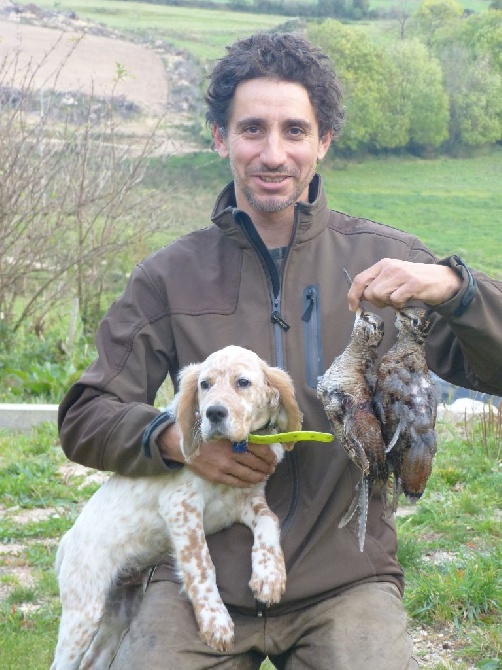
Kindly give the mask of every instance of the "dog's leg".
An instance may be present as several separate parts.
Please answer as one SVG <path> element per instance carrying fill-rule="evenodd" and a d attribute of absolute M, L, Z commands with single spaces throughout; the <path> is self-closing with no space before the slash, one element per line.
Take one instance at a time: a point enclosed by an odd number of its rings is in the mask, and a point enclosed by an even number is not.
<path fill-rule="evenodd" d="M 58 564 L 58 577 L 62 610 L 57 645 L 51 670 L 79 670 L 82 659 L 94 640 L 104 613 L 107 596 L 113 582 L 113 568 L 111 561 L 114 557 L 107 558 L 106 554 L 93 554 L 98 569 L 92 571 L 82 558 L 82 549 L 79 541 L 71 542 L 66 540 L 64 551 L 60 552 Z"/>
<path fill-rule="evenodd" d="M 249 585 L 256 599 L 268 605 L 279 602 L 286 586 L 286 572 L 283 553 L 280 541 L 280 529 L 278 519 L 268 506 L 265 498 L 264 491 L 251 495 L 244 506 L 242 514 L 242 522 L 252 530 L 254 538 L 252 553 L 252 573 Z"/>
<path fill-rule="evenodd" d="M 58 640 L 53 663 L 50 670 L 78 670 L 83 656 L 91 644 L 98 628 L 103 611 L 100 607 L 90 603 L 84 605 L 81 601 L 76 604 L 78 609 L 63 608 L 60 624 Z"/>
<path fill-rule="evenodd" d="M 220 651 L 226 651 L 233 643 L 234 625 L 218 591 L 215 571 L 206 542 L 203 524 L 203 498 L 189 487 L 186 489 L 178 490 L 175 495 L 169 494 L 161 504 L 160 512 L 166 522 L 172 542 L 177 565 L 177 569 L 188 597 L 192 603 L 201 638 L 208 646 Z"/>
<path fill-rule="evenodd" d="M 119 584 L 112 592 L 107 600 L 104 614 L 97 633 L 90 647 L 84 656 L 79 670 L 108 670 L 122 636 L 127 629 L 143 598 L 143 580 L 142 575 L 138 575 L 136 579 Z"/>

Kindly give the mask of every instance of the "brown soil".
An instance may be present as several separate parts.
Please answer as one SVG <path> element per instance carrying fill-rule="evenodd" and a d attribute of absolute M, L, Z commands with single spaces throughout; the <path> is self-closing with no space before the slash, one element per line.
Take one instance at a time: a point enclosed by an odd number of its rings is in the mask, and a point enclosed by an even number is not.
<path fill-rule="evenodd" d="M 86 34 L 78 30 L 78 24 L 72 29 L 64 30 L 33 25 L 16 23 L 4 16 L 0 16 L 0 59 L 12 59 L 16 53 L 16 68 L 15 83 L 20 86 L 27 69 L 37 68 L 33 80 L 35 88 L 53 88 L 57 90 L 90 94 L 105 98 L 111 95 L 122 96 L 154 115 L 160 114 L 165 109 L 169 96 L 167 76 L 161 56 L 145 46 L 110 37 Z M 118 67 L 125 75 L 117 81 Z"/>

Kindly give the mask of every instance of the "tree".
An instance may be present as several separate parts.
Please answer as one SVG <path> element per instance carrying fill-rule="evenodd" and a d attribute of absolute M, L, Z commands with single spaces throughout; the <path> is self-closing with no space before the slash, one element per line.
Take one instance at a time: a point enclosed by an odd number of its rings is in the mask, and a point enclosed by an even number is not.
<path fill-rule="evenodd" d="M 450 102 L 450 120 L 449 151 L 456 152 L 463 145 L 473 146 L 493 143 L 502 139 L 502 76 L 493 70 L 488 62 L 481 59 L 473 60 L 467 50 L 460 46 L 454 46 L 442 53 L 443 69 Z"/>
<path fill-rule="evenodd" d="M 460 7 L 452 0 L 425 0 L 414 15 L 414 25 L 420 37 L 440 61 L 443 73 L 444 85 L 449 98 L 450 122 L 448 150 L 456 153 L 462 145 L 470 146 L 493 143 L 502 140 L 501 126 L 502 118 L 501 106 L 502 98 L 500 83 L 502 75 L 502 11 L 489 11 L 480 16 L 460 17 Z"/>
<path fill-rule="evenodd" d="M 414 11 L 414 5 L 408 0 L 398 0 L 398 3 L 391 8 L 392 18 L 396 20 L 398 27 L 398 34 L 400 39 L 404 39 L 407 35 L 407 29 Z"/>
<path fill-rule="evenodd" d="M 451 29 L 456 27 L 463 15 L 463 8 L 454 0 L 423 0 L 413 16 L 413 29 L 428 46 L 433 46 L 436 41 L 445 39 Z"/>
<path fill-rule="evenodd" d="M 381 123 L 382 111 L 381 98 L 385 85 L 382 63 L 383 57 L 382 51 L 361 31 L 351 28 L 333 20 L 328 20 L 319 25 L 309 27 L 309 36 L 317 44 L 333 59 L 336 71 L 343 87 L 346 110 L 346 128 L 339 142 L 340 148 L 355 151 L 367 149 L 372 143 Z"/>
<path fill-rule="evenodd" d="M 391 117 L 399 113 L 407 122 L 407 140 L 405 144 L 415 148 L 438 148 L 448 137 L 448 125 L 449 119 L 448 98 L 442 82 L 442 72 L 440 62 L 431 55 L 423 44 L 416 40 L 403 40 L 390 44 L 386 49 L 389 57 L 394 66 L 394 78 L 387 77 L 389 99 L 401 107 L 393 110 L 391 106 L 389 112 Z"/>
<path fill-rule="evenodd" d="M 470 16 L 462 22 L 458 34 L 457 39 L 459 43 L 466 47 L 473 58 L 489 59 L 492 66 L 498 73 L 502 75 L 502 11 L 498 10 L 491 10 L 480 14 L 474 14 Z"/>
<path fill-rule="evenodd" d="M 322 25 L 310 29 L 310 37 L 331 56 L 344 90 L 347 122 L 345 130 L 339 142 L 340 148 L 352 151 L 396 149 L 409 146 L 438 147 L 448 136 L 448 101 L 442 83 L 442 75 L 439 61 L 431 56 L 425 46 L 418 41 L 401 40 L 386 46 L 379 46 L 372 43 L 364 33 L 334 21 L 326 21 Z"/>

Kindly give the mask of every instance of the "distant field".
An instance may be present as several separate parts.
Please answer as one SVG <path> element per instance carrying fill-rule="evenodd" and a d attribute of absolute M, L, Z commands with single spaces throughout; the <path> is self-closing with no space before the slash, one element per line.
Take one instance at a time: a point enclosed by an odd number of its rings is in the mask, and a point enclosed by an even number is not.
<path fill-rule="evenodd" d="M 331 207 L 356 215 L 373 219 L 415 234 L 439 255 L 458 254 L 472 265 L 502 280 L 502 192 L 500 186 L 502 175 L 502 149 L 498 148 L 489 154 L 467 159 L 440 158 L 435 160 L 389 158 L 367 160 L 363 163 L 349 162 L 344 169 L 326 171 L 325 176 L 328 199 Z"/>
<path fill-rule="evenodd" d="M 167 41 L 176 47 L 187 51 L 200 61 L 211 61 L 221 56 L 224 52 L 224 47 L 239 37 L 247 35 L 259 29 L 272 29 L 291 20 L 293 18 L 280 15 L 205 9 L 152 4 L 145 2 L 128 2 L 117 0 L 37 0 L 36 4 L 41 7 L 60 11 L 71 10 L 76 12 L 78 16 L 124 32 L 130 32 L 140 35 L 146 35 Z M 351 25 L 358 26 L 376 40 L 387 39 L 398 34 L 398 22 L 391 19 L 355 22 Z M 465 9 L 477 12 L 487 11 L 490 0 L 456 0 Z M 370 9 L 389 9 L 402 5 L 403 0 L 371 0 Z M 419 0 L 409 0 L 405 6 L 410 10 L 420 5 Z M 217 0 L 223 4 L 224 0 Z M 309 0 L 313 3 L 317 0 Z"/>
<path fill-rule="evenodd" d="M 224 54 L 224 47 L 239 37 L 247 35 L 259 29 L 271 29 L 287 20 L 281 16 L 206 9 L 193 9 L 189 7 L 175 7 L 135 2 L 127 2 L 112 0 L 37 0 L 37 5 L 47 9 L 72 10 L 82 17 L 121 31 L 127 31 L 168 41 L 178 48 L 187 50 L 197 58 L 203 60 L 213 60 Z"/>

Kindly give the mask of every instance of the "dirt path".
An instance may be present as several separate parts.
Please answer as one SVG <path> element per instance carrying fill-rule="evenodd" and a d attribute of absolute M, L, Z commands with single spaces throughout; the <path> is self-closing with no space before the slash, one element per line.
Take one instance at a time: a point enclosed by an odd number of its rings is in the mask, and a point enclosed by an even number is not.
<path fill-rule="evenodd" d="M 81 32 L 77 21 L 72 29 L 60 29 L 17 23 L 10 18 L 13 14 L 0 14 L 0 60 L 16 64 L 15 84 L 20 86 L 27 70 L 39 66 L 34 76 L 35 88 L 55 88 L 60 91 L 69 91 L 89 94 L 93 92 L 98 97 L 109 97 L 115 85 L 115 96 L 122 95 L 146 111 L 156 115 L 164 111 L 169 96 L 167 76 L 161 56 L 149 48 L 120 39 Z M 125 75 L 117 82 L 119 67 Z"/>

